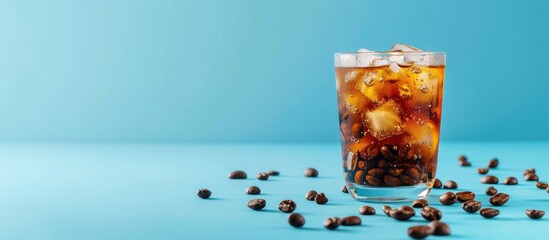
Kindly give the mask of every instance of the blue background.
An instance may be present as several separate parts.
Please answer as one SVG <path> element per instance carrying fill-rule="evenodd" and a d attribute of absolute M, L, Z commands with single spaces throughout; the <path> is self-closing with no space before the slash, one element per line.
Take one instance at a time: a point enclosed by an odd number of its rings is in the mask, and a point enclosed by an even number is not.
<path fill-rule="evenodd" d="M 428 50 L 442 50 L 448 53 L 444 103 L 442 140 L 543 140 L 549 132 L 546 96 L 549 85 L 545 72 L 548 52 L 548 1 L 529 1 L 519 4 L 515 1 L 169 1 L 0 1 L 0 141 L 121 141 L 314 142 L 338 142 L 338 133 L 335 86 L 333 68 L 333 52 L 354 51 L 362 47 L 377 50 L 388 49 L 393 43 L 403 42 Z"/>

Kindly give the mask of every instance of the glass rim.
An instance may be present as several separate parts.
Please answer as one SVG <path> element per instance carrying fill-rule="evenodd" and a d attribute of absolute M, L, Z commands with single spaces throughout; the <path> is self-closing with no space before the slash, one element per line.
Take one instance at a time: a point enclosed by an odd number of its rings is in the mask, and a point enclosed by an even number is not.
<path fill-rule="evenodd" d="M 370 52 L 338 52 L 334 53 L 334 56 L 343 55 L 397 55 L 395 56 L 402 55 L 435 55 L 446 56 L 446 52 L 444 51 L 420 51 L 422 52 L 414 51 L 372 51 Z"/>

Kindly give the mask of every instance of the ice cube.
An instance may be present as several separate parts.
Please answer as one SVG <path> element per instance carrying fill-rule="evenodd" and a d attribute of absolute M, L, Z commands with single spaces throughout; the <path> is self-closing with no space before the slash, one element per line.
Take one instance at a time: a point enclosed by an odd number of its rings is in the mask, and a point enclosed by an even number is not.
<path fill-rule="evenodd" d="M 392 52 L 422 52 L 424 51 L 419 49 L 405 44 L 398 43 L 394 45 L 393 45 L 390 50 Z"/>
<path fill-rule="evenodd" d="M 391 70 L 392 71 L 395 73 L 400 72 L 401 68 L 400 67 L 396 62 L 392 62 L 389 66 L 389 67 Z"/>
<path fill-rule="evenodd" d="M 347 156 L 346 165 L 346 166 L 349 171 L 353 171 L 354 169 L 354 165 L 356 164 L 356 160 L 355 155 L 353 152 L 349 151 Z"/>
<path fill-rule="evenodd" d="M 414 94 L 413 100 L 415 105 L 418 106 L 431 105 L 436 102 L 438 94 L 438 81 L 439 81 L 438 77 L 431 76 L 429 72 L 424 71 L 414 76 L 413 81 L 413 96 Z"/>
<path fill-rule="evenodd" d="M 377 67 L 382 66 L 387 66 L 392 62 L 387 58 L 377 58 L 373 60 L 371 66 Z"/>
<path fill-rule="evenodd" d="M 354 71 L 351 71 L 345 74 L 344 81 L 347 82 L 354 80 L 358 75 L 359 74 L 358 71 L 352 70 Z"/>
<path fill-rule="evenodd" d="M 432 157 L 435 152 L 438 142 L 438 130 L 434 124 L 428 118 L 411 116 L 411 120 L 405 124 L 405 132 L 407 136 L 404 140 L 414 148 L 416 149 L 416 153 L 423 158 L 428 158 Z"/>
<path fill-rule="evenodd" d="M 357 52 L 371 52 L 373 51 L 364 48 L 360 48 Z"/>
<path fill-rule="evenodd" d="M 336 59 L 335 57 L 337 67 L 356 67 L 357 58 L 356 57 L 354 54 L 339 54 L 341 55 L 336 55 Z"/>
<path fill-rule="evenodd" d="M 358 93 L 350 94 L 349 94 L 345 96 L 345 100 L 346 106 L 348 111 L 354 114 L 358 113 L 360 111 L 366 107 L 369 102 L 367 98 L 360 93 L 356 92 Z"/>
<path fill-rule="evenodd" d="M 375 109 L 370 111 L 365 112 L 365 121 L 367 128 L 371 135 L 375 137 L 377 140 L 381 140 L 397 135 L 402 134 L 404 129 L 403 128 L 401 117 L 402 111 L 401 105 L 393 100 L 388 100 L 390 101 L 385 102 Z"/>

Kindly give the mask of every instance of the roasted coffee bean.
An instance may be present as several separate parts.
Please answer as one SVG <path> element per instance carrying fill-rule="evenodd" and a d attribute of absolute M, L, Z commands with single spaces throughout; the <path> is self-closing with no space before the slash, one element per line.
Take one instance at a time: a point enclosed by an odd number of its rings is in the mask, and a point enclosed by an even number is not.
<path fill-rule="evenodd" d="M 251 186 L 246 189 L 246 193 L 250 195 L 257 195 L 261 193 L 259 192 L 261 192 L 259 187 L 255 186 Z"/>
<path fill-rule="evenodd" d="M 388 146 L 383 146 L 380 151 L 383 158 L 389 161 L 392 161 L 393 159 L 393 155 L 391 151 Z"/>
<path fill-rule="evenodd" d="M 467 167 L 471 166 L 471 163 L 466 161 L 461 161 L 460 164 L 460 166 Z"/>
<path fill-rule="evenodd" d="M 479 174 L 487 174 L 489 172 L 489 168 L 478 168 L 477 171 Z"/>
<path fill-rule="evenodd" d="M 492 186 L 488 187 L 485 191 L 486 194 L 490 196 L 491 196 L 495 195 L 498 191 L 497 189 Z"/>
<path fill-rule="evenodd" d="M 486 175 L 488 176 L 483 176 L 480 181 L 482 182 L 480 183 L 487 184 L 496 184 L 500 181 L 499 180 L 497 177 L 490 175 Z"/>
<path fill-rule="evenodd" d="M 538 181 L 539 179 L 539 177 L 534 173 L 529 173 L 525 175 L 525 180 L 528 181 Z"/>
<path fill-rule="evenodd" d="M 433 184 L 433 188 L 440 188 L 442 187 L 442 183 L 438 178 L 434 180 Z"/>
<path fill-rule="evenodd" d="M 415 180 L 419 180 L 421 176 L 421 175 L 420 171 L 416 168 L 410 168 L 405 171 L 406 175 L 407 175 L 413 179 Z"/>
<path fill-rule="evenodd" d="M 266 201 L 263 199 L 252 199 L 248 201 L 247 206 L 252 209 L 257 211 L 263 209 L 266 205 Z"/>
<path fill-rule="evenodd" d="M 305 219 L 304 218 L 301 214 L 295 213 L 291 214 L 290 214 L 288 218 L 288 221 L 291 226 L 298 228 L 302 227 L 305 223 Z"/>
<path fill-rule="evenodd" d="M 538 219 L 544 216 L 545 212 L 542 210 L 538 210 L 528 209 L 530 210 L 526 210 L 525 212 L 527 216 L 533 219 Z"/>
<path fill-rule="evenodd" d="M 490 197 L 489 201 L 492 205 L 496 206 L 500 206 L 505 204 L 509 199 L 510 198 L 508 194 L 502 193 L 498 193 Z"/>
<path fill-rule="evenodd" d="M 422 199 L 417 199 L 419 200 L 415 200 L 412 204 L 412 207 L 415 208 L 422 208 L 429 205 L 427 201 L 428 200 Z"/>
<path fill-rule="evenodd" d="M 374 177 L 378 178 L 382 177 L 382 176 L 384 172 L 384 170 L 380 168 L 373 168 L 369 170 L 368 170 L 367 174 Z"/>
<path fill-rule="evenodd" d="M 540 181 L 536 182 L 536 187 L 540 189 L 547 189 L 549 187 L 548 183 L 544 182 L 538 182 Z"/>
<path fill-rule="evenodd" d="M 268 173 L 262 172 L 263 173 L 258 173 L 257 175 L 257 179 L 262 180 L 268 180 L 268 179 L 270 175 Z"/>
<path fill-rule="evenodd" d="M 429 224 L 429 226 L 433 231 L 432 235 L 439 236 L 443 236 L 450 235 L 451 232 L 449 226 L 446 224 L 442 222 L 438 221 L 431 221 Z"/>
<path fill-rule="evenodd" d="M 210 197 L 211 195 L 211 191 L 207 189 L 200 189 L 198 190 L 197 191 L 197 196 L 203 199 L 206 199 Z"/>
<path fill-rule="evenodd" d="M 458 186 L 456 182 L 452 180 L 449 180 L 444 183 L 444 188 L 447 189 L 454 189 L 458 188 Z"/>
<path fill-rule="evenodd" d="M 350 226 L 361 225 L 362 222 L 360 217 L 356 216 L 349 216 L 341 219 L 341 225 L 346 226 Z"/>
<path fill-rule="evenodd" d="M 328 199 L 323 192 L 320 193 L 315 196 L 315 202 L 318 204 L 322 205 L 328 202 Z"/>
<path fill-rule="evenodd" d="M 472 213 L 479 211 L 482 206 L 481 202 L 474 200 L 471 200 L 467 201 L 462 204 L 462 208 L 467 212 Z"/>
<path fill-rule="evenodd" d="M 368 175 L 367 175 L 365 179 L 366 179 L 366 182 L 370 185 L 374 186 L 378 186 L 382 184 L 382 181 L 378 178 Z"/>
<path fill-rule="evenodd" d="M 293 212 L 296 208 L 297 207 L 295 202 L 291 200 L 283 200 L 279 205 L 278 209 L 283 212 L 288 213 L 289 213 Z"/>
<path fill-rule="evenodd" d="M 439 197 L 439 201 L 444 205 L 450 205 L 454 204 L 457 200 L 457 199 L 456 195 L 452 192 L 446 192 Z"/>
<path fill-rule="evenodd" d="M 383 181 L 386 186 L 399 186 L 401 185 L 401 181 L 397 178 L 389 175 L 384 175 L 383 177 Z"/>
<path fill-rule="evenodd" d="M 425 206 L 427 207 L 422 208 L 421 213 L 422 217 L 428 221 L 432 221 L 439 220 L 442 218 L 442 212 L 436 208 L 429 206 Z"/>
<path fill-rule="evenodd" d="M 513 177 L 510 177 L 506 178 L 503 182 L 503 184 L 508 185 L 514 185 L 518 184 L 518 182 L 517 178 Z"/>
<path fill-rule="evenodd" d="M 412 178 L 407 175 L 403 175 L 405 174 L 399 176 L 399 179 L 403 185 L 410 186 L 416 185 L 418 182 L 418 181 Z"/>
<path fill-rule="evenodd" d="M 490 208 L 484 208 L 480 210 L 480 215 L 486 218 L 492 218 L 500 214 L 500 211 L 496 209 Z"/>
<path fill-rule="evenodd" d="M 530 173 L 536 173 L 536 170 L 533 168 L 529 169 L 525 169 L 523 172 L 523 175 L 526 175 Z"/>
<path fill-rule="evenodd" d="M 376 210 L 373 207 L 365 205 L 361 207 L 360 207 L 358 212 L 362 215 L 374 215 L 376 214 Z"/>
<path fill-rule="evenodd" d="M 316 196 L 317 196 L 318 193 L 316 191 L 312 190 L 311 190 L 307 192 L 305 196 L 306 199 L 310 201 L 314 201 Z"/>
<path fill-rule="evenodd" d="M 308 168 L 304 171 L 304 175 L 307 177 L 317 177 L 318 175 L 318 171 L 316 169 L 312 168 Z"/>
<path fill-rule="evenodd" d="M 389 206 L 383 206 L 383 210 L 384 214 L 390 217 L 390 210 L 391 210 L 393 209 Z"/>
<path fill-rule="evenodd" d="M 366 161 L 358 161 L 357 165 L 358 169 L 365 169 L 366 167 Z"/>
<path fill-rule="evenodd" d="M 465 202 L 471 200 L 473 200 L 475 198 L 475 194 L 473 192 L 469 191 L 465 191 L 461 192 L 457 192 L 456 195 L 458 201 L 461 202 Z"/>
<path fill-rule="evenodd" d="M 389 212 L 390 217 L 391 217 L 397 220 L 402 221 L 410 219 L 411 217 L 415 216 L 415 210 L 411 207 L 407 206 L 403 206 L 396 209 L 391 209 Z"/>
<path fill-rule="evenodd" d="M 343 193 L 348 193 L 348 190 L 346 186 L 344 185 L 341 190 Z"/>
<path fill-rule="evenodd" d="M 382 159 L 380 159 L 379 161 L 378 159 L 377 166 L 378 168 L 382 168 L 383 169 L 387 168 L 388 164 L 386 160 Z"/>
<path fill-rule="evenodd" d="M 392 175 L 390 176 L 398 177 L 403 174 L 405 170 L 404 169 L 396 168 L 392 168 L 387 170 L 387 174 Z"/>
<path fill-rule="evenodd" d="M 328 230 L 333 230 L 340 226 L 340 219 L 336 217 L 332 217 L 327 219 L 326 219 L 323 224 L 325 228 L 330 229 Z"/>
<path fill-rule="evenodd" d="M 460 155 L 459 157 L 458 155 L 458 159 L 461 163 L 461 161 L 468 161 L 467 157 L 464 155 Z"/>
<path fill-rule="evenodd" d="M 422 239 L 432 234 L 433 230 L 431 227 L 427 226 L 413 226 L 408 228 L 408 234 L 411 238 L 418 239 Z"/>
<path fill-rule="evenodd" d="M 491 168 L 496 168 L 499 164 L 499 160 L 496 158 L 492 159 L 488 162 L 488 167 Z"/>
<path fill-rule="evenodd" d="M 269 174 L 271 176 L 279 176 L 280 173 L 277 171 L 271 170 L 266 173 Z"/>
<path fill-rule="evenodd" d="M 354 182 L 358 184 L 362 184 L 364 183 L 366 174 L 365 171 L 361 170 L 359 170 L 355 172 L 354 178 Z"/>
<path fill-rule="evenodd" d="M 245 179 L 247 178 L 247 174 L 243 171 L 234 171 L 230 173 L 229 176 L 230 179 Z"/>

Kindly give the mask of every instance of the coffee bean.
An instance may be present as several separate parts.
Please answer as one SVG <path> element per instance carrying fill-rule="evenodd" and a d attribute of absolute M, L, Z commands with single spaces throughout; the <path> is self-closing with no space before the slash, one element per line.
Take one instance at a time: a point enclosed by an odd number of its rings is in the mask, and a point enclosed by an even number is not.
<path fill-rule="evenodd" d="M 343 186 L 341 190 L 343 193 L 348 193 L 348 190 L 346 186 Z"/>
<path fill-rule="evenodd" d="M 486 175 L 488 176 L 483 176 L 480 181 L 482 182 L 480 183 L 487 184 L 496 184 L 500 181 L 499 180 L 497 177 L 490 175 Z"/>
<path fill-rule="evenodd" d="M 382 177 L 382 176 L 384 172 L 384 170 L 380 168 L 373 168 L 369 170 L 368 170 L 367 174 L 374 177 L 378 178 Z"/>
<path fill-rule="evenodd" d="M 529 173 L 525 175 L 525 180 L 528 181 L 538 181 L 539 179 L 539 177 L 534 173 Z"/>
<path fill-rule="evenodd" d="M 367 175 L 365 179 L 366 179 L 366 182 L 370 185 L 374 186 L 378 186 L 382 184 L 382 181 L 378 178 L 368 175 Z"/>
<path fill-rule="evenodd" d="M 356 216 L 349 216 L 341 219 L 341 225 L 346 226 L 350 226 L 361 225 L 362 222 L 360 217 Z"/>
<path fill-rule="evenodd" d="M 500 214 L 500 211 L 496 209 L 490 208 L 484 208 L 480 210 L 480 215 L 486 218 L 492 218 Z"/>
<path fill-rule="evenodd" d="M 427 201 L 428 200 L 422 199 L 417 199 L 419 200 L 415 200 L 412 204 L 412 207 L 415 208 L 422 208 L 429 205 Z"/>
<path fill-rule="evenodd" d="M 261 189 L 256 186 L 251 186 L 246 189 L 246 193 L 250 195 L 256 195 L 260 194 L 261 191 L 259 190 Z"/>
<path fill-rule="evenodd" d="M 307 192 L 305 196 L 306 199 L 310 201 L 314 201 L 316 196 L 317 196 L 318 193 L 316 191 L 312 190 L 311 190 Z"/>
<path fill-rule="evenodd" d="M 432 235 L 439 236 L 443 236 L 450 235 L 450 229 L 448 225 L 442 222 L 438 221 L 431 221 L 429 224 L 429 226 L 433 231 Z"/>
<path fill-rule="evenodd" d="M 440 188 L 442 187 L 442 183 L 439 179 L 435 179 L 433 184 L 433 188 Z"/>
<path fill-rule="evenodd" d="M 530 210 L 526 210 L 525 212 L 527 216 L 533 219 L 538 219 L 544 216 L 545 212 L 542 210 L 538 210 L 528 209 Z"/>
<path fill-rule="evenodd" d="M 495 195 L 498 191 L 497 189 L 492 186 L 488 187 L 485 191 L 486 194 L 490 196 L 491 196 Z"/>
<path fill-rule="evenodd" d="M 412 167 L 414 168 L 410 168 L 405 171 L 406 175 L 410 176 L 411 178 L 415 180 L 419 180 L 421 176 L 421 175 L 420 171 L 416 168 Z"/>
<path fill-rule="evenodd" d="M 333 230 L 340 226 L 340 219 L 336 217 L 332 217 L 327 219 L 326 219 L 323 224 L 325 228 L 330 229 L 328 230 Z"/>
<path fill-rule="evenodd" d="M 488 167 L 491 168 L 496 168 L 499 164 L 499 160 L 496 158 L 492 159 L 488 162 Z"/>
<path fill-rule="evenodd" d="M 389 212 L 390 217 L 400 221 L 408 220 L 409 219 L 415 215 L 415 210 L 411 207 L 407 206 L 403 206 L 396 209 L 391 209 Z"/>
<path fill-rule="evenodd" d="M 365 169 L 366 167 L 366 161 L 358 161 L 357 165 L 358 169 Z"/>
<path fill-rule="evenodd" d="M 398 177 L 403 174 L 405 170 L 404 169 L 396 168 L 392 168 L 388 170 L 387 173 L 388 174 L 395 177 Z"/>
<path fill-rule="evenodd" d="M 475 194 L 473 192 L 469 191 L 465 191 L 461 192 L 457 192 L 456 195 L 458 201 L 461 202 L 465 202 L 471 200 L 473 200 L 475 198 Z"/>
<path fill-rule="evenodd" d="M 471 200 L 467 201 L 462 204 L 462 208 L 467 212 L 472 213 L 479 211 L 482 206 L 481 202 L 474 200 Z"/>
<path fill-rule="evenodd" d="M 509 199 L 510 198 L 508 194 L 502 193 L 498 193 L 490 197 L 489 201 L 492 205 L 496 206 L 500 206 L 506 203 Z"/>
<path fill-rule="evenodd" d="M 271 170 L 266 173 L 269 174 L 271 176 L 279 176 L 280 173 L 277 171 Z"/>
<path fill-rule="evenodd" d="M 211 195 L 211 191 L 207 189 L 200 189 L 198 190 L 197 191 L 197 196 L 203 199 L 206 199 L 210 197 Z"/>
<path fill-rule="evenodd" d="M 365 171 L 361 170 L 359 170 L 355 172 L 354 178 L 354 182 L 358 184 L 364 184 L 365 179 L 366 175 Z"/>
<path fill-rule="evenodd" d="M 401 181 L 397 178 L 389 175 L 384 175 L 383 177 L 383 181 L 386 186 L 399 186 L 401 185 Z"/>
<path fill-rule="evenodd" d="M 444 183 L 444 188 L 447 189 L 454 189 L 458 188 L 458 186 L 456 182 L 452 180 L 449 180 Z"/>
<path fill-rule="evenodd" d="M 479 174 L 487 174 L 489 172 L 489 168 L 478 168 L 477 171 Z"/>
<path fill-rule="evenodd" d="M 536 182 L 536 187 L 540 189 L 547 189 L 549 187 L 548 183 L 544 182 L 538 182 L 540 181 Z"/>
<path fill-rule="evenodd" d="M 312 168 L 308 168 L 304 171 L 304 175 L 307 177 L 317 177 L 318 175 L 318 171 L 316 169 Z"/>
<path fill-rule="evenodd" d="M 384 214 L 390 217 L 390 210 L 391 210 L 393 209 L 389 206 L 383 206 L 383 210 Z"/>
<path fill-rule="evenodd" d="M 382 168 L 383 169 L 387 168 L 388 164 L 386 160 L 382 159 L 380 159 L 379 161 L 378 159 L 377 166 L 378 168 Z"/>
<path fill-rule="evenodd" d="M 467 167 L 471 166 L 471 163 L 467 161 L 461 161 L 459 162 L 460 166 Z"/>
<path fill-rule="evenodd" d="M 403 175 L 405 174 L 399 176 L 399 179 L 403 185 L 408 186 L 412 186 L 417 184 L 418 182 L 419 181 L 412 178 L 407 175 Z"/>
<path fill-rule="evenodd" d="M 526 175 L 530 173 L 534 173 L 537 171 L 533 168 L 529 169 L 525 169 L 523 172 L 523 175 Z"/>
<path fill-rule="evenodd" d="M 374 215 L 376 214 L 376 210 L 373 207 L 365 205 L 361 207 L 360 207 L 358 212 L 362 215 Z"/>
<path fill-rule="evenodd" d="M 328 198 L 326 197 L 324 193 L 320 193 L 315 196 L 315 202 L 318 204 L 322 205 L 328 202 Z"/>
<path fill-rule="evenodd" d="M 413 226 L 408 228 L 408 234 L 411 238 L 418 239 L 422 239 L 432 234 L 433 230 L 431 227 L 427 226 Z"/>
<path fill-rule="evenodd" d="M 237 170 L 239 171 L 234 171 L 229 174 L 229 178 L 232 179 L 245 179 L 247 178 L 247 174 L 243 171 Z"/>
<path fill-rule="evenodd" d="M 457 199 L 456 195 L 452 192 L 446 192 L 439 197 L 439 201 L 444 205 L 450 205 L 454 204 L 457 200 Z"/>
<path fill-rule="evenodd" d="M 288 221 L 291 226 L 298 228 L 302 227 L 305 223 L 305 219 L 304 218 L 301 214 L 295 213 L 291 214 L 290 214 L 288 218 Z"/>
<path fill-rule="evenodd" d="M 248 201 L 247 206 L 252 209 L 257 211 L 263 209 L 266 205 L 266 201 L 263 199 L 252 199 Z"/>
<path fill-rule="evenodd" d="M 296 208 L 297 207 L 295 202 L 291 200 L 283 200 L 279 205 L 278 209 L 283 212 L 288 213 L 289 213 L 293 212 Z"/>
<path fill-rule="evenodd" d="M 436 208 L 429 206 L 425 206 L 427 207 L 422 208 L 421 213 L 422 217 L 428 221 L 432 221 L 439 220 L 442 218 L 442 212 Z"/>
<path fill-rule="evenodd" d="M 263 173 L 259 173 L 257 176 L 257 179 L 262 180 L 268 180 L 268 179 L 270 175 L 268 173 L 262 172 Z"/>
<path fill-rule="evenodd" d="M 380 151 L 383 158 L 389 161 L 392 161 L 393 159 L 393 155 L 389 148 L 390 147 L 384 146 L 383 146 Z"/>
<path fill-rule="evenodd" d="M 518 182 L 517 178 L 513 177 L 510 177 L 506 178 L 503 182 L 503 184 L 508 185 L 514 185 L 518 184 Z"/>
<path fill-rule="evenodd" d="M 459 157 L 458 155 L 458 160 L 461 161 L 468 161 L 467 157 L 464 155 L 460 155 Z"/>

